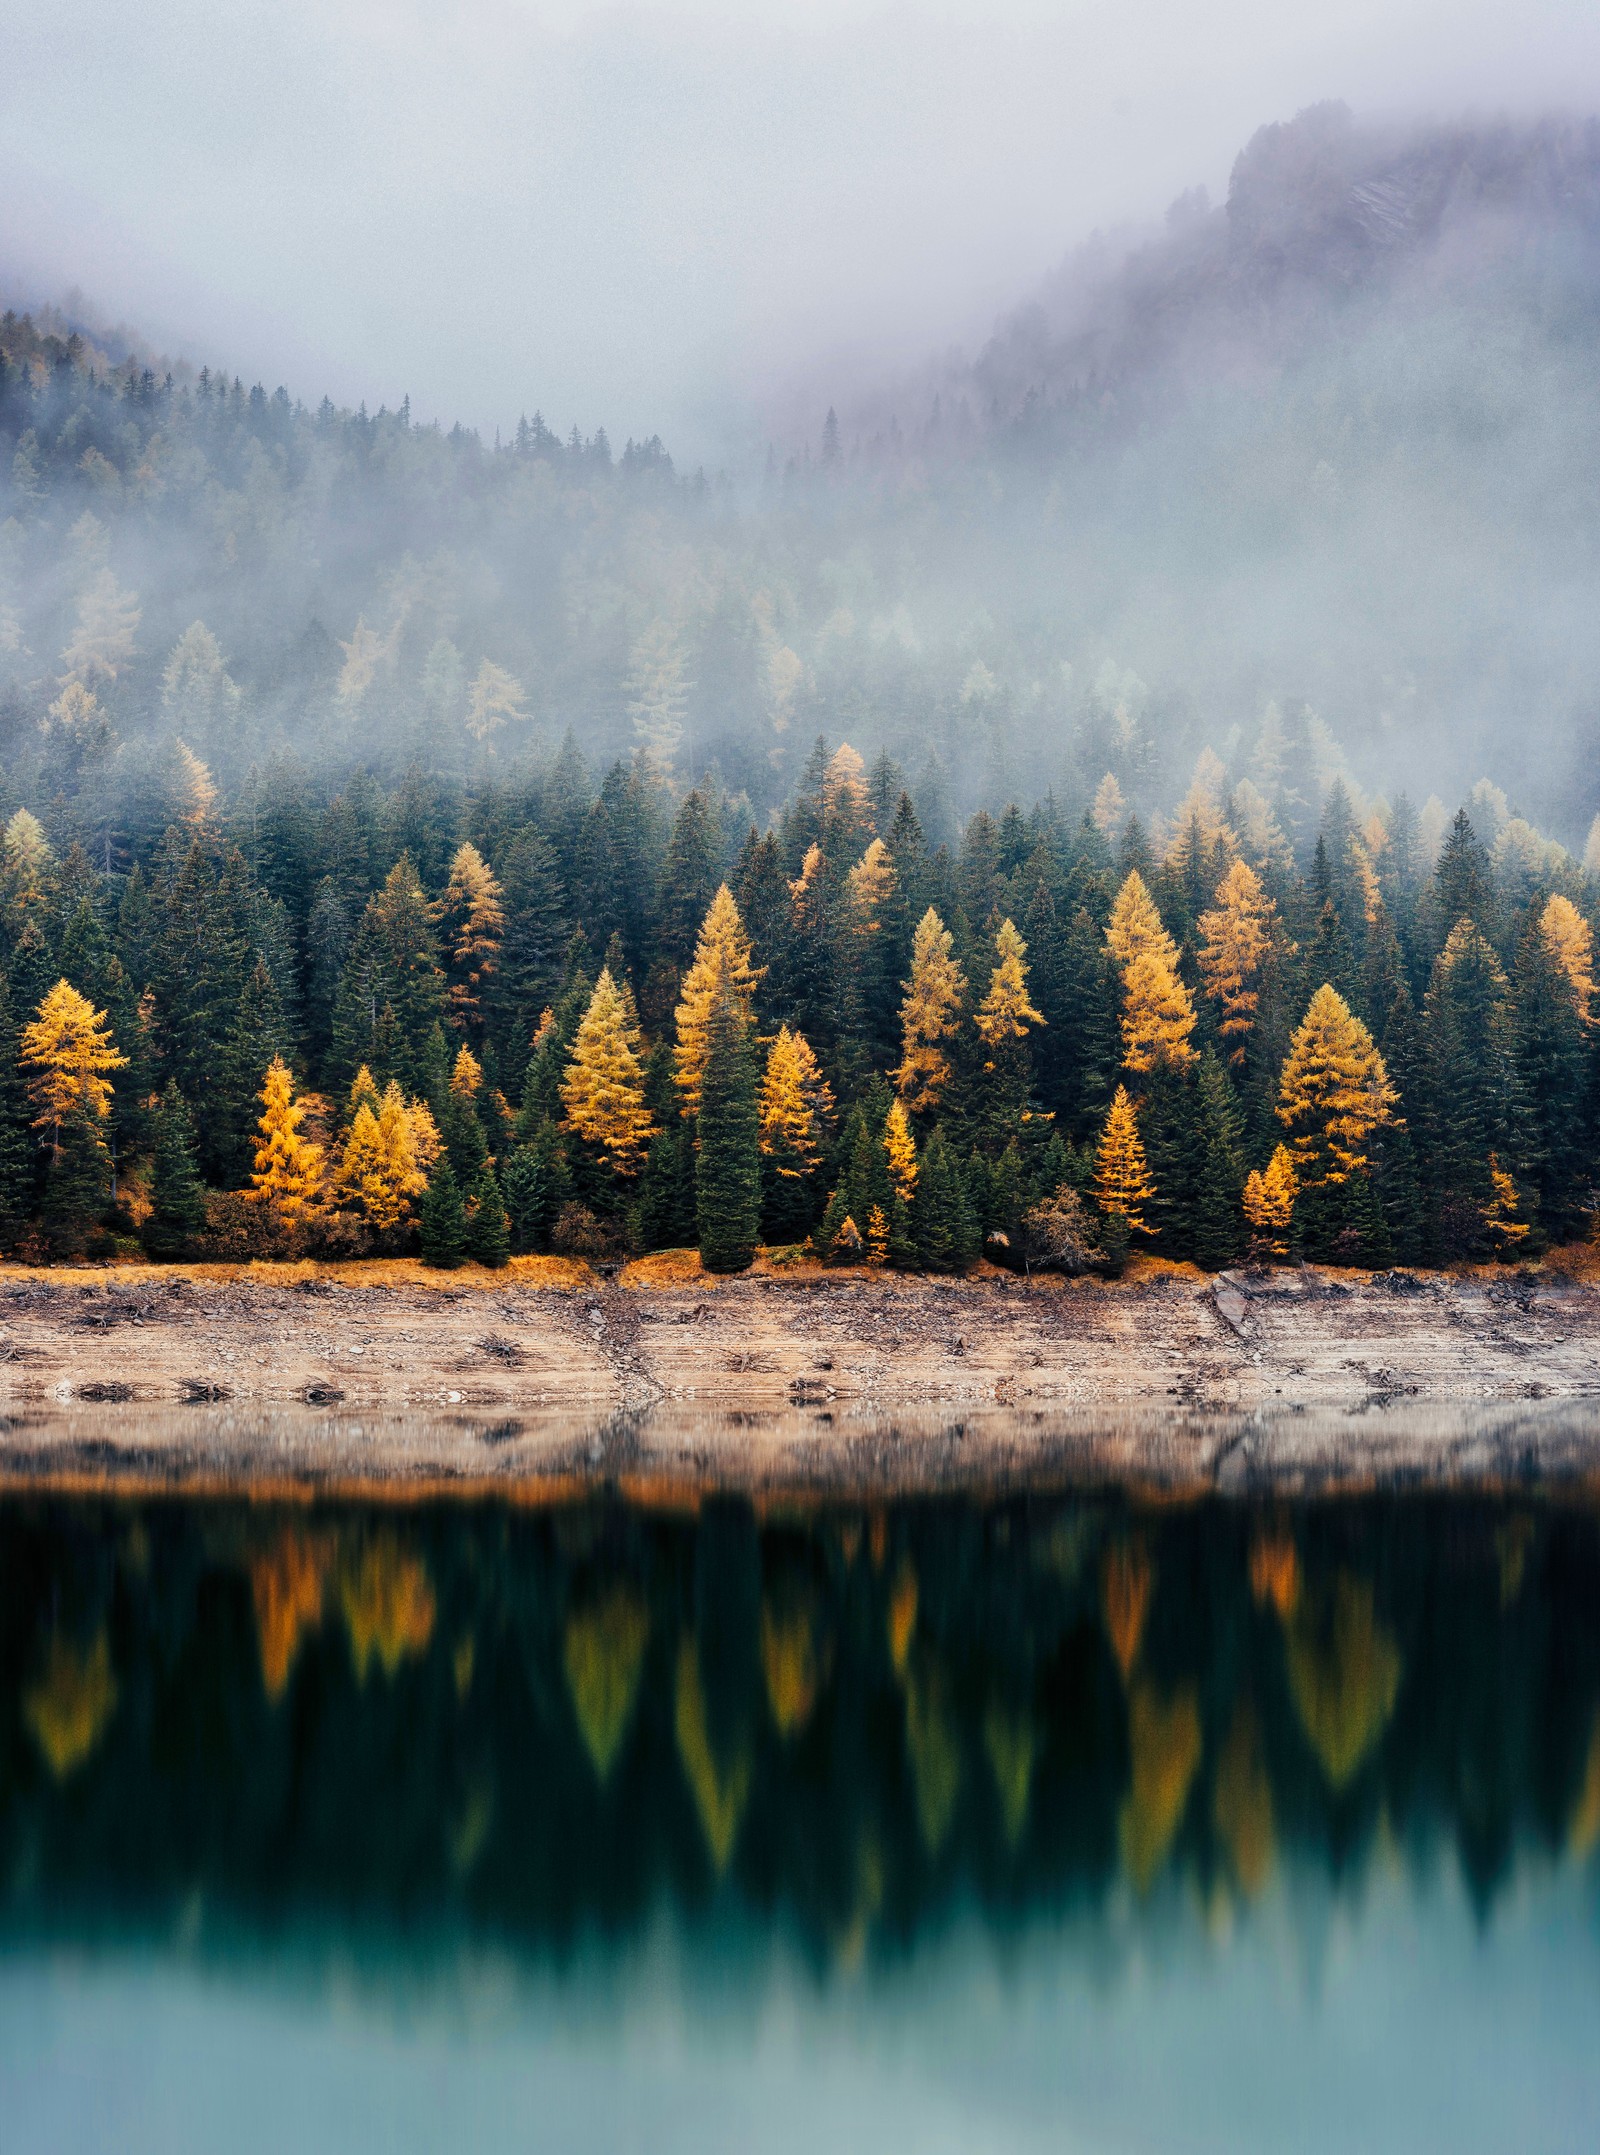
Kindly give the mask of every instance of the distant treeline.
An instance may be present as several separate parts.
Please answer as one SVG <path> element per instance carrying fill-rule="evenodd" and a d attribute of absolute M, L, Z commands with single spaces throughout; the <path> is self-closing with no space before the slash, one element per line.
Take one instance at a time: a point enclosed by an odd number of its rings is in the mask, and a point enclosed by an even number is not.
<path fill-rule="evenodd" d="M 695 1244 L 713 1267 L 742 1267 L 758 1242 L 870 1263 L 960 1271 L 985 1253 L 1006 1263 L 1117 1269 L 1130 1245 L 1212 1266 L 1288 1252 L 1372 1264 L 1522 1256 L 1591 1231 L 1600 1157 L 1600 1085 L 1593 966 L 1596 877 L 1484 795 L 1441 831 L 1402 801 L 1358 814 L 1338 781 L 1296 846 L 1293 788 L 1229 785 L 1212 758 L 1157 830 L 1143 829 L 1109 775 L 1080 817 L 1046 802 L 970 819 L 956 847 L 932 846 L 902 772 L 819 742 L 783 815 L 762 831 L 710 786 L 677 793 L 643 751 L 594 782 L 572 742 L 524 780 L 471 789 L 415 772 L 392 790 L 360 771 L 332 796 L 281 759 L 228 797 L 179 743 L 158 797 L 117 804 L 130 864 L 110 869 L 72 831 L 78 803 L 66 793 L 13 814 L 0 843 L 0 1220 L 8 1246 L 41 1256 L 142 1242 L 153 1254 L 408 1251 L 446 1263 L 549 1248 L 598 1256 Z"/>

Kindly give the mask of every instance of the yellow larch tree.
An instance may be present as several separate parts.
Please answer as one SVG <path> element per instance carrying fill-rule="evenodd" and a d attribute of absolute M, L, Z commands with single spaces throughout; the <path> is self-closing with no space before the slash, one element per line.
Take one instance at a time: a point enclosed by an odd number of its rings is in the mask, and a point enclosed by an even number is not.
<path fill-rule="evenodd" d="M 1595 984 L 1593 966 L 1593 945 L 1591 927 L 1567 897 L 1556 893 L 1547 902 L 1540 916 L 1540 933 L 1549 954 L 1568 982 L 1580 1022 L 1587 1027 L 1591 1024 Z"/>
<path fill-rule="evenodd" d="M 908 1205 L 912 1202 L 918 1173 L 917 1149 L 905 1106 L 898 1098 L 891 1104 L 885 1124 L 883 1143 L 890 1179 L 898 1197 Z"/>
<path fill-rule="evenodd" d="M 1118 781 L 1113 773 L 1107 772 L 1097 786 L 1091 813 L 1093 822 L 1102 835 L 1109 839 L 1116 835 L 1126 820 L 1127 809 L 1125 797 Z"/>
<path fill-rule="evenodd" d="M 498 967 L 505 926 L 503 894 L 499 881 L 472 843 L 463 842 L 453 856 L 449 880 L 439 902 L 439 918 L 446 951 L 449 978 L 448 999 L 451 1020 L 464 1031 L 477 1032 L 483 1021 L 485 1000 Z"/>
<path fill-rule="evenodd" d="M 470 1102 L 476 1098 L 483 1081 L 482 1066 L 464 1042 L 458 1051 L 451 1070 L 450 1090 L 453 1095 Z"/>
<path fill-rule="evenodd" d="M 1297 1182 L 1293 1159 L 1288 1147 L 1281 1143 L 1275 1149 L 1265 1169 L 1252 1170 L 1245 1181 L 1242 1203 L 1246 1217 L 1275 1255 L 1287 1255 L 1288 1233 L 1297 1192 Z"/>
<path fill-rule="evenodd" d="M 846 893 L 853 931 L 857 937 L 868 938 L 881 930 L 884 914 L 896 888 L 896 873 L 892 856 L 882 839 L 874 837 L 861 858 L 846 876 Z"/>
<path fill-rule="evenodd" d="M 979 1033 L 991 1053 L 1010 1043 L 1022 1040 L 1030 1027 L 1044 1024 L 1043 1016 L 1033 1005 L 1029 997 L 1026 959 L 1027 945 L 1009 917 L 1003 920 L 995 938 L 997 960 L 988 989 L 973 1019 Z"/>
<path fill-rule="evenodd" d="M 910 1114 L 931 1114 L 942 1096 L 951 1074 L 946 1045 L 957 1033 L 961 1001 L 967 990 L 966 976 L 952 954 L 954 940 L 935 910 L 929 906 L 914 934 L 910 974 L 900 1012 L 904 1056 L 892 1075 L 901 1099 Z"/>
<path fill-rule="evenodd" d="M 1107 943 L 1123 974 L 1123 1067 L 1137 1075 L 1166 1070 L 1181 1070 L 1199 1060 L 1190 1038 L 1197 1022 L 1192 999 L 1178 972 L 1178 952 L 1138 871 L 1130 871 L 1118 894 L 1107 930 Z"/>
<path fill-rule="evenodd" d="M 298 1219 L 319 1205 L 323 1181 L 323 1149 L 300 1133 L 307 1111 L 304 1102 L 295 1098 L 291 1071 L 280 1055 L 268 1066 L 259 1097 L 262 1104 L 251 1184 L 257 1198 L 273 1205 L 285 1220 Z"/>
<path fill-rule="evenodd" d="M 1369 1031 L 1330 984 L 1319 986 L 1293 1039 L 1281 1074 L 1277 1115 L 1285 1127 L 1299 1189 L 1341 1184 L 1367 1166 L 1366 1143 L 1377 1129 L 1391 1122 L 1397 1095 Z"/>
<path fill-rule="evenodd" d="M 127 1067 L 127 1058 L 116 1049 L 106 1015 L 62 978 L 45 995 L 35 1019 L 22 1029 L 19 1058 L 27 1071 L 28 1092 L 35 1110 L 34 1127 L 49 1133 L 52 1152 L 59 1157 L 64 1126 L 80 1119 L 94 1129 L 109 1116 L 112 1088 L 107 1072 Z"/>
<path fill-rule="evenodd" d="M 699 1112 L 701 1086 L 709 1050 L 713 1015 L 720 1000 L 726 995 L 741 1023 L 748 1026 L 752 1017 L 753 997 L 766 969 L 753 966 L 750 940 L 728 885 L 721 884 L 704 919 L 693 961 L 685 977 L 676 1014 L 676 1074 L 685 1117 L 692 1117 Z"/>
<path fill-rule="evenodd" d="M 1275 908 L 1253 867 L 1241 859 L 1235 860 L 1217 888 L 1214 907 L 1200 915 L 1198 925 L 1203 939 L 1198 952 L 1198 964 L 1208 995 L 1221 1006 L 1220 1032 L 1234 1064 L 1243 1063 L 1247 1038 L 1254 1025 L 1259 999 L 1259 977 L 1271 948 Z"/>
<path fill-rule="evenodd" d="M 1141 952 L 1153 950 L 1159 953 L 1171 967 L 1176 968 L 1178 955 L 1176 946 L 1167 932 L 1151 894 L 1137 870 L 1131 870 L 1118 891 L 1107 928 L 1107 943 L 1116 962 L 1125 969 Z"/>
<path fill-rule="evenodd" d="M 829 813 L 852 821 L 867 818 L 868 806 L 864 760 L 849 743 L 842 743 L 828 763 L 823 782 L 824 807 Z"/>
<path fill-rule="evenodd" d="M 759 1096 L 760 1149 L 779 1176 L 798 1181 L 814 1171 L 821 1163 L 823 1142 L 834 1113 L 834 1096 L 804 1035 L 783 1025 L 769 1050 Z"/>
<path fill-rule="evenodd" d="M 1136 1109 L 1125 1085 L 1119 1085 L 1110 1106 L 1097 1154 L 1093 1187 L 1096 1202 L 1103 1215 L 1121 1217 L 1130 1230 L 1151 1234 L 1142 1209 L 1157 1195 L 1138 1128 Z"/>
<path fill-rule="evenodd" d="M 615 1174 L 636 1175 L 643 1167 L 646 1149 L 657 1130 L 645 1099 L 641 1038 L 629 1001 L 606 967 L 601 973 L 575 1037 L 560 1091 L 566 1114 L 565 1127 L 602 1153 Z"/>
<path fill-rule="evenodd" d="M 389 1238 L 413 1225 L 417 1207 L 441 1148 L 438 1132 L 425 1102 L 407 1100 L 396 1081 L 390 1081 L 380 1101 L 364 1096 L 358 1103 L 345 1142 L 335 1180 L 336 1202 L 358 1213 L 371 1233 Z"/>

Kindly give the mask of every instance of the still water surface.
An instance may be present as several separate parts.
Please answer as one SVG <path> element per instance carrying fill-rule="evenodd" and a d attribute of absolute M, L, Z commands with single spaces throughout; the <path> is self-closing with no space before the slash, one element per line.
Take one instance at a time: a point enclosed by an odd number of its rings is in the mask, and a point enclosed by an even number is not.
<path fill-rule="evenodd" d="M 4 1496 L 0 1527 L 0 2143 L 17 2151 L 516 2148 L 692 2150 L 1593 2149 L 1600 2127 L 1600 1496 L 1573 1484 L 1541 1491 L 1150 1505 L 1106 1490 L 755 1507 L 741 1498 L 659 1508 L 596 1492 L 532 1504 Z"/>

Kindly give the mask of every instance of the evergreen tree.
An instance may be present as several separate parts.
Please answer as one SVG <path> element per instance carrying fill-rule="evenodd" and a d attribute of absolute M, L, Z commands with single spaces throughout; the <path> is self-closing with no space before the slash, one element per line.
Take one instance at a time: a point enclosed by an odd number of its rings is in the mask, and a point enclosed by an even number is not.
<path fill-rule="evenodd" d="M 509 1223 L 500 1185 L 491 1166 L 486 1161 L 478 1170 L 467 1195 L 464 1254 L 484 1267 L 499 1269 L 507 1263 L 510 1253 Z"/>
<path fill-rule="evenodd" d="M 440 1160 L 431 1177 L 421 1202 L 420 1221 L 420 1244 L 423 1263 L 441 1269 L 454 1269 L 460 1265 L 466 1248 L 467 1223 L 459 1184 L 447 1157 Z"/>
<path fill-rule="evenodd" d="M 189 1254 L 206 1221 L 205 1191 L 197 1166 L 193 1120 L 175 1080 L 169 1080 L 152 1115 L 151 1208 L 141 1231 L 145 1250 L 154 1259 L 172 1259 Z"/>
<path fill-rule="evenodd" d="M 711 1012 L 700 1084 L 696 1178 L 698 1239 L 702 1262 L 710 1272 L 731 1272 L 746 1269 L 752 1260 L 759 1228 L 761 1190 L 758 1111 L 754 1063 L 748 1037 L 748 1025 L 731 985 L 719 997 Z"/>
<path fill-rule="evenodd" d="M 1470 917 L 1462 916 L 1452 930 L 1434 967 L 1424 1006 L 1423 1029 L 1433 1090 L 1430 1171 L 1440 1249 L 1448 1257 L 1482 1254 L 1486 1247 L 1485 1218 L 1494 1194 L 1490 1154 L 1516 1160 L 1523 1150 L 1524 1129 L 1517 1083 L 1515 1017 L 1507 979 L 1485 935 Z"/>
<path fill-rule="evenodd" d="M 7 981 L 0 973 L 0 1246 L 11 1246 L 33 1209 L 35 1148 L 30 1129 L 28 1103 L 19 1063 L 20 1040 Z"/>
<path fill-rule="evenodd" d="M 1592 990 L 1587 927 L 1567 900 L 1551 899 L 1541 918 L 1531 922 L 1518 948 L 1514 997 L 1514 1031 L 1517 1097 L 1525 1109 L 1523 1170 L 1539 1192 L 1539 1217 L 1545 1230 L 1559 1239 L 1580 1230 L 1590 1202 L 1584 1124 L 1589 1000 Z"/>
<path fill-rule="evenodd" d="M 1245 1177 L 1242 1119 L 1228 1073 L 1210 1050 L 1202 1059 L 1194 1083 L 1196 1135 L 1196 1183 L 1190 1246 L 1195 1260 L 1208 1270 L 1218 1270 L 1235 1261 L 1243 1247 L 1242 1194 Z"/>
<path fill-rule="evenodd" d="M 911 1230 L 917 1256 L 926 1269 L 936 1272 L 959 1272 L 967 1269 L 979 1253 L 979 1235 L 968 1200 L 965 1183 L 941 1129 L 935 1129 L 923 1150 L 911 1212 Z"/>

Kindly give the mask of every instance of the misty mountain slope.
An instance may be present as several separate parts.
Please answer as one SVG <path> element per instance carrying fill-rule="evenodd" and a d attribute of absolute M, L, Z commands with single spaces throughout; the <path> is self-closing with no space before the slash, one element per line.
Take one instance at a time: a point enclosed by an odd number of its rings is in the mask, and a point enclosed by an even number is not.
<path fill-rule="evenodd" d="M 1596 482 L 1600 474 L 1600 133 L 1593 122 L 1380 131 L 1325 107 L 1258 134 L 1237 161 L 1225 206 L 1184 198 L 1155 240 L 1083 249 L 967 364 L 943 363 L 893 393 L 832 394 L 845 419 L 759 487 L 685 480 L 658 442 L 622 453 L 526 422 L 504 443 L 410 424 L 409 413 L 338 412 L 206 375 L 174 380 L 8 314 L 0 329 L 0 708 L 10 766 L 69 755 L 86 726 L 106 728 L 130 750 L 176 732 L 229 776 L 291 741 L 327 764 L 423 762 L 463 773 L 556 744 L 570 725 L 596 765 L 644 743 L 683 777 L 711 763 L 758 808 L 785 796 L 817 731 L 946 765 L 958 807 L 1050 786 L 1081 799 L 1108 767 L 1143 808 L 1169 802 L 1204 745 L 1244 770 L 1268 709 L 1308 702 L 1365 786 L 1461 792 L 1484 773 L 1571 843 L 1600 806 Z"/>

